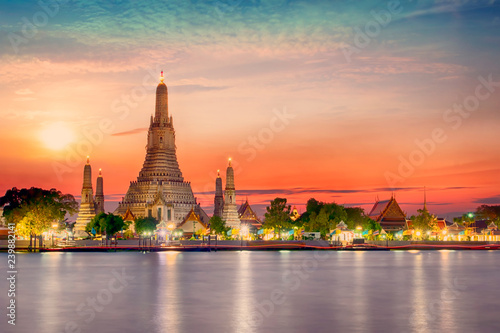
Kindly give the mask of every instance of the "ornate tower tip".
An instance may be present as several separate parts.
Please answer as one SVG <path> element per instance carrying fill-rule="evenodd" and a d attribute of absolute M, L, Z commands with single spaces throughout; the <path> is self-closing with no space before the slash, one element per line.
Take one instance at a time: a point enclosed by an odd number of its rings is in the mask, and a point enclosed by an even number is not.
<path fill-rule="evenodd" d="M 231 166 L 232 158 L 230 157 L 228 158 L 229 166 Z"/>
<path fill-rule="evenodd" d="M 99 176 L 102 176 L 102 170 L 103 169 L 99 168 Z"/>
<path fill-rule="evenodd" d="M 90 164 L 89 159 L 89 155 L 87 155 L 87 164 Z"/>
<path fill-rule="evenodd" d="M 163 84 L 164 79 L 164 75 L 162 70 L 161 72 L 160 80 Z"/>
<path fill-rule="evenodd" d="M 217 176 L 220 177 L 220 171 L 218 168 L 217 172 Z"/>

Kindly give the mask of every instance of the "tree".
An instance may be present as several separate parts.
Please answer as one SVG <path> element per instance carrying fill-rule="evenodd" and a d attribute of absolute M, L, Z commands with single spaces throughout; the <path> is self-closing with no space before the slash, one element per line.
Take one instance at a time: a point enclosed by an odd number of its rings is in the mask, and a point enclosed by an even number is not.
<path fill-rule="evenodd" d="M 345 207 L 345 211 L 347 215 L 346 223 L 348 227 L 348 228 L 353 230 L 357 228 L 358 227 L 362 227 L 367 224 L 368 224 L 370 219 L 365 213 L 364 209 L 359 207 Z"/>
<path fill-rule="evenodd" d="M 466 213 L 461 216 L 462 217 L 454 218 L 454 222 L 458 222 L 456 223 L 463 225 L 468 230 L 475 221 L 475 217 L 473 213 Z"/>
<path fill-rule="evenodd" d="M 211 232 L 217 235 L 221 235 L 225 237 L 230 229 L 230 227 L 227 227 L 225 221 L 224 221 L 218 216 L 215 215 L 210 218 L 209 223 Z"/>
<path fill-rule="evenodd" d="M 86 226 L 85 230 L 89 233 L 94 229 L 95 231 L 100 233 L 102 235 L 104 231 L 106 234 L 106 238 L 108 239 L 121 230 L 126 229 L 127 225 L 123 220 L 121 216 L 110 213 L 108 214 L 104 213 L 100 213 L 93 218 Z"/>
<path fill-rule="evenodd" d="M 290 219 L 291 206 L 287 204 L 287 198 L 276 198 L 270 202 L 270 206 L 266 207 L 265 219 L 265 223 L 263 225 L 264 228 L 275 229 L 275 236 L 279 237 L 279 235 L 282 229 L 291 228 L 291 217 Z"/>
<path fill-rule="evenodd" d="M 482 205 L 478 207 L 477 206 L 476 212 L 475 214 L 478 219 L 484 219 L 494 221 L 499 219 L 500 217 L 500 205 Z"/>
<path fill-rule="evenodd" d="M 437 224 L 437 218 L 433 215 L 428 212 L 427 209 L 417 209 L 418 215 L 413 215 L 410 219 L 412 222 L 413 229 L 420 231 L 424 235 L 429 231 L 439 231 Z"/>
<path fill-rule="evenodd" d="M 363 230 L 374 231 L 381 231 L 382 229 L 382 228 L 379 223 L 372 219 L 368 218 L 368 220 L 367 218 L 362 226 Z"/>
<path fill-rule="evenodd" d="M 24 188 L 20 190 L 14 187 L 6 192 L 4 196 L 0 198 L 0 206 L 4 206 L 4 211 L 3 215 L 8 223 L 15 223 L 18 235 L 25 236 L 38 235 L 51 228 L 54 222 L 61 223 L 65 218 L 66 214 L 73 214 L 77 212 L 78 208 L 78 204 L 72 195 L 63 193 L 54 189 L 47 190 L 33 187 L 29 189 Z"/>
<path fill-rule="evenodd" d="M 327 234 L 329 234 L 331 229 L 333 229 L 334 225 L 330 219 L 326 211 L 323 206 L 318 215 L 317 216 L 314 212 L 311 216 L 309 221 L 306 226 L 306 230 L 309 231 L 320 232 L 322 237 L 324 238 Z"/>
<path fill-rule="evenodd" d="M 154 232 L 158 223 L 158 222 L 155 218 L 151 217 L 140 217 L 135 219 L 134 224 L 136 233 L 140 235 L 141 234 L 148 232 Z"/>

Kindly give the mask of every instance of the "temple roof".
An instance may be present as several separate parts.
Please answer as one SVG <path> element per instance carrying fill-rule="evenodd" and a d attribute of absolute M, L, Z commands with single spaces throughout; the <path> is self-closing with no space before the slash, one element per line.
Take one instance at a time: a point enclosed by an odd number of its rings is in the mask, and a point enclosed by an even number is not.
<path fill-rule="evenodd" d="M 238 209 L 238 213 L 240 220 L 245 221 L 254 221 L 260 223 L 258 224 L 262 224 L 262 223 L 251 207 L 248 202 L 248 200 L 246 200 Z"/>
<path fill-rule="evenodd" d="M 123 217 L 123 220 L 126 221 L 133 221 L 135 220 L 135 216 L 134 215 L 131 211 L 129 207 L 127 207 L 127 209 Z"/>
<path fill-rule="evenodd" d="M 488 220 L 477 220 L 473 222 L 472 222 L 470 226 L 470 227 L 475 228 L 475 231 L 478 232 L 484 229 L 487 229 L 488 227 Z"/>
<path fill-rule="evenodd" d="M 368 215 L 370 218 L 378 222 L 379 222 L 383 219 L 390 219 L 394 220 L 394 219 L 406 221 L 406 214 L 402 210 L 394 197 L 389 200 L 377 201 Z"/>
<path fill-rule="evenodd" d="M 199 215 L 195 213 L 194 208 L 194 206 L 186 216 L 182 222 L 178 225 L 177 224 L 177 228 L 179 228 L 187 222 L 191 222 L 195 221 L 197 222 L 205 228 L 207 228 L 207 224 L 206 224 L 201 220 Z"/>
<path fill-rule="evenodd" d="M 489 229 L 497 230 L 498 228 L 496 224 L 492 221 L 491 222 L 488 226 L 488 230 Z"/>

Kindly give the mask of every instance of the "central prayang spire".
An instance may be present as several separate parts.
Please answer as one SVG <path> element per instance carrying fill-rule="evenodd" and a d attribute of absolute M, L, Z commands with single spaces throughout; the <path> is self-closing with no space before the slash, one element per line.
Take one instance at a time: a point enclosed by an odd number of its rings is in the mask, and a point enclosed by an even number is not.
<path fill-rule="evenodd" d="M 154 122 L 161 123 L 165 123 L 169 121 L 168 114 L 168 90 L 166 85 L 164 82 L 163 70 L 160 77 L 160 82 L 157 87 L 156 92 L 156 102 Z"/>
<path fill-rule="evenodd" d="M 173 222 L 179 225 L 195 205 L 195 212 L 204 220 L 208 218 L 201 208 L 197 205 L 189 182 L 185 182 L 179 167 L 176 155 L 175 134 L 172 117 L 168 113 L 168 90 L 162 73 L 156 91 L 155 115 L 151 119 L 147 137 L 146 154 L 143 166 L 136 181 L 132 181 L 125 196 L 115 212 L 124 216 L 128 208 L 136 216 L 153 216 L 160 222 Z"/>

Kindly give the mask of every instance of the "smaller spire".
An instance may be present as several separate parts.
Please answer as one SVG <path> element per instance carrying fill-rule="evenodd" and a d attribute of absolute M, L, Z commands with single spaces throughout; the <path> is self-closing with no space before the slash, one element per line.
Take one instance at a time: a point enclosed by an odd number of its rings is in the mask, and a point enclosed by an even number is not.
<path fill-rule="evenodd" d="M 424 185 L 424 208 L 423 206 L 424 211 L 427 211 L 426 198 L 426 188 Z"/>
<path fill-rule="evenodd" d="M 160 80 L 163 84 L 164 79 L 164 75 L 162 70 L 161 72 Z"/>
<path fill-rule="evenodd" d="M 90 163 L 89 159 L 89 155 L 87 155 L 87 165 L 91 164 Z"/>

